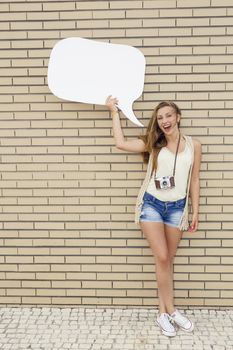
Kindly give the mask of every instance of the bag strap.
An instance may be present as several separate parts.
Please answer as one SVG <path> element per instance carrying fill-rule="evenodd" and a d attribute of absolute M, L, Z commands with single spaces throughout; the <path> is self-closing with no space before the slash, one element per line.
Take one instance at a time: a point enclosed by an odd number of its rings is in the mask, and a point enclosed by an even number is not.
<path fill-rule="evenodd" d="M 180 131 L 179 133 L 179 137 L 177 145 L 175 157 L 174 164 L 173 172 L 173 176 L 175 176 L 176 163 L 179 146 L 180 142 L 181 135 L 180 137 Z"/>

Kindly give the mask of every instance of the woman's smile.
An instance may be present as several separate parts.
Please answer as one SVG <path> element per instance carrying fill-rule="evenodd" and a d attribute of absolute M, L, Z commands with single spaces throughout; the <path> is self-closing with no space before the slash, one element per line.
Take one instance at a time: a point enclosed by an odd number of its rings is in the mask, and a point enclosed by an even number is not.
<path fill-rule="evenodd" d="M 172 125 L 169 123 L 170 124 L 163 125 L 162 128 L 167 132 L 171 129 Z"/>

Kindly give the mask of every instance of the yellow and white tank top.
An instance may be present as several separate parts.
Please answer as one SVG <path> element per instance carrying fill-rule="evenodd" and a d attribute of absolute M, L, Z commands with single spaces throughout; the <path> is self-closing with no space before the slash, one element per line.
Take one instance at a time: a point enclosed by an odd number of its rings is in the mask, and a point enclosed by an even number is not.
<path fill-rule="evenodd" d="M 185 198 L 187 193 L 187 184 L 189 173 L 190 167 L 192 163 L 192 154 L 190 149 L 187 145 L 187 140 L 183 151 L 178 153 L 177 157 L 175 175 L 175 187 L 167 189 L 157 189 L 154 181 L 155 171 L 153 172 L 148 185 L 146 191 L 158 199 L 162 201 L 174 201 Z M 157 163 L 156 177 L 171 176 L 173 173 L 175 154 L 168 149 L 167 147 L 163 147 L 159 153 Z"/>

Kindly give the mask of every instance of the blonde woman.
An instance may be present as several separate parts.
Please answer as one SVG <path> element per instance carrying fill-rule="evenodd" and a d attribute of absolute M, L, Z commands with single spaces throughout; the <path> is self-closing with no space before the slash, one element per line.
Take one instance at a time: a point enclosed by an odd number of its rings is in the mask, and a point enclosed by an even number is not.
<path fill-rule="evenodd" d="M 194 327 L 192 321 L 180 313 L 174 306 L 173 273 L 173 263 L 180 240 L 184 229 L 194 233 L 198 227 L 199 195 L 200 190 L 199 177 L 201 158 L 201 142 L 181 133 L 180 128 L 181 111 L 177 105 L 170 101 L 164 101 L 158 104 L 154 110 L 145 134 L 133 140 L 125 140 L 121 127 L 118 109 L 118 99 L 109 95 L 106 100 L 106 105 L 111 113 L 113 125 L 113 131 L 116 147 L 122 150 L 142 154 L 144 162 L 148 164 L 145 178 L 138 194 L 135 211 L 135 222 L 139 225 L 151 248 L 155 263 L 159 302 L 159 315 L 156 322 L 165 336 L 175 336 L 178 327 L 187 332 L 192 332 Z M 188 205 L 189 193 L 191 198 L 192 210 L 192 222 L 188 224 Z"/>

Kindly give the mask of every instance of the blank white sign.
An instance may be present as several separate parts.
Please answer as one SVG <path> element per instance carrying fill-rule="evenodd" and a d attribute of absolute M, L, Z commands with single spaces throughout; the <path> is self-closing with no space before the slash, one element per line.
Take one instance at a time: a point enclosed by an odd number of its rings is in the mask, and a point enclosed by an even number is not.
<path fill-rule="evenodd" d="M 48 84 L 49 88 L 54 95 L 66 100 L 94 104 L 99 104 L 104 105 L 108 94 L 118 98 L 119 101 L 118 106 L 129 120 L 139 126 L 144 126 L 137 119 L 132 109 L 133 102 L 140 97 L 143 91 L 145 70 L 145 58 L 141 51 L 132 46 L 106 43 L 88 39 L 73 37 L 57 42 L 51 52 L 48 69 Z"/>

